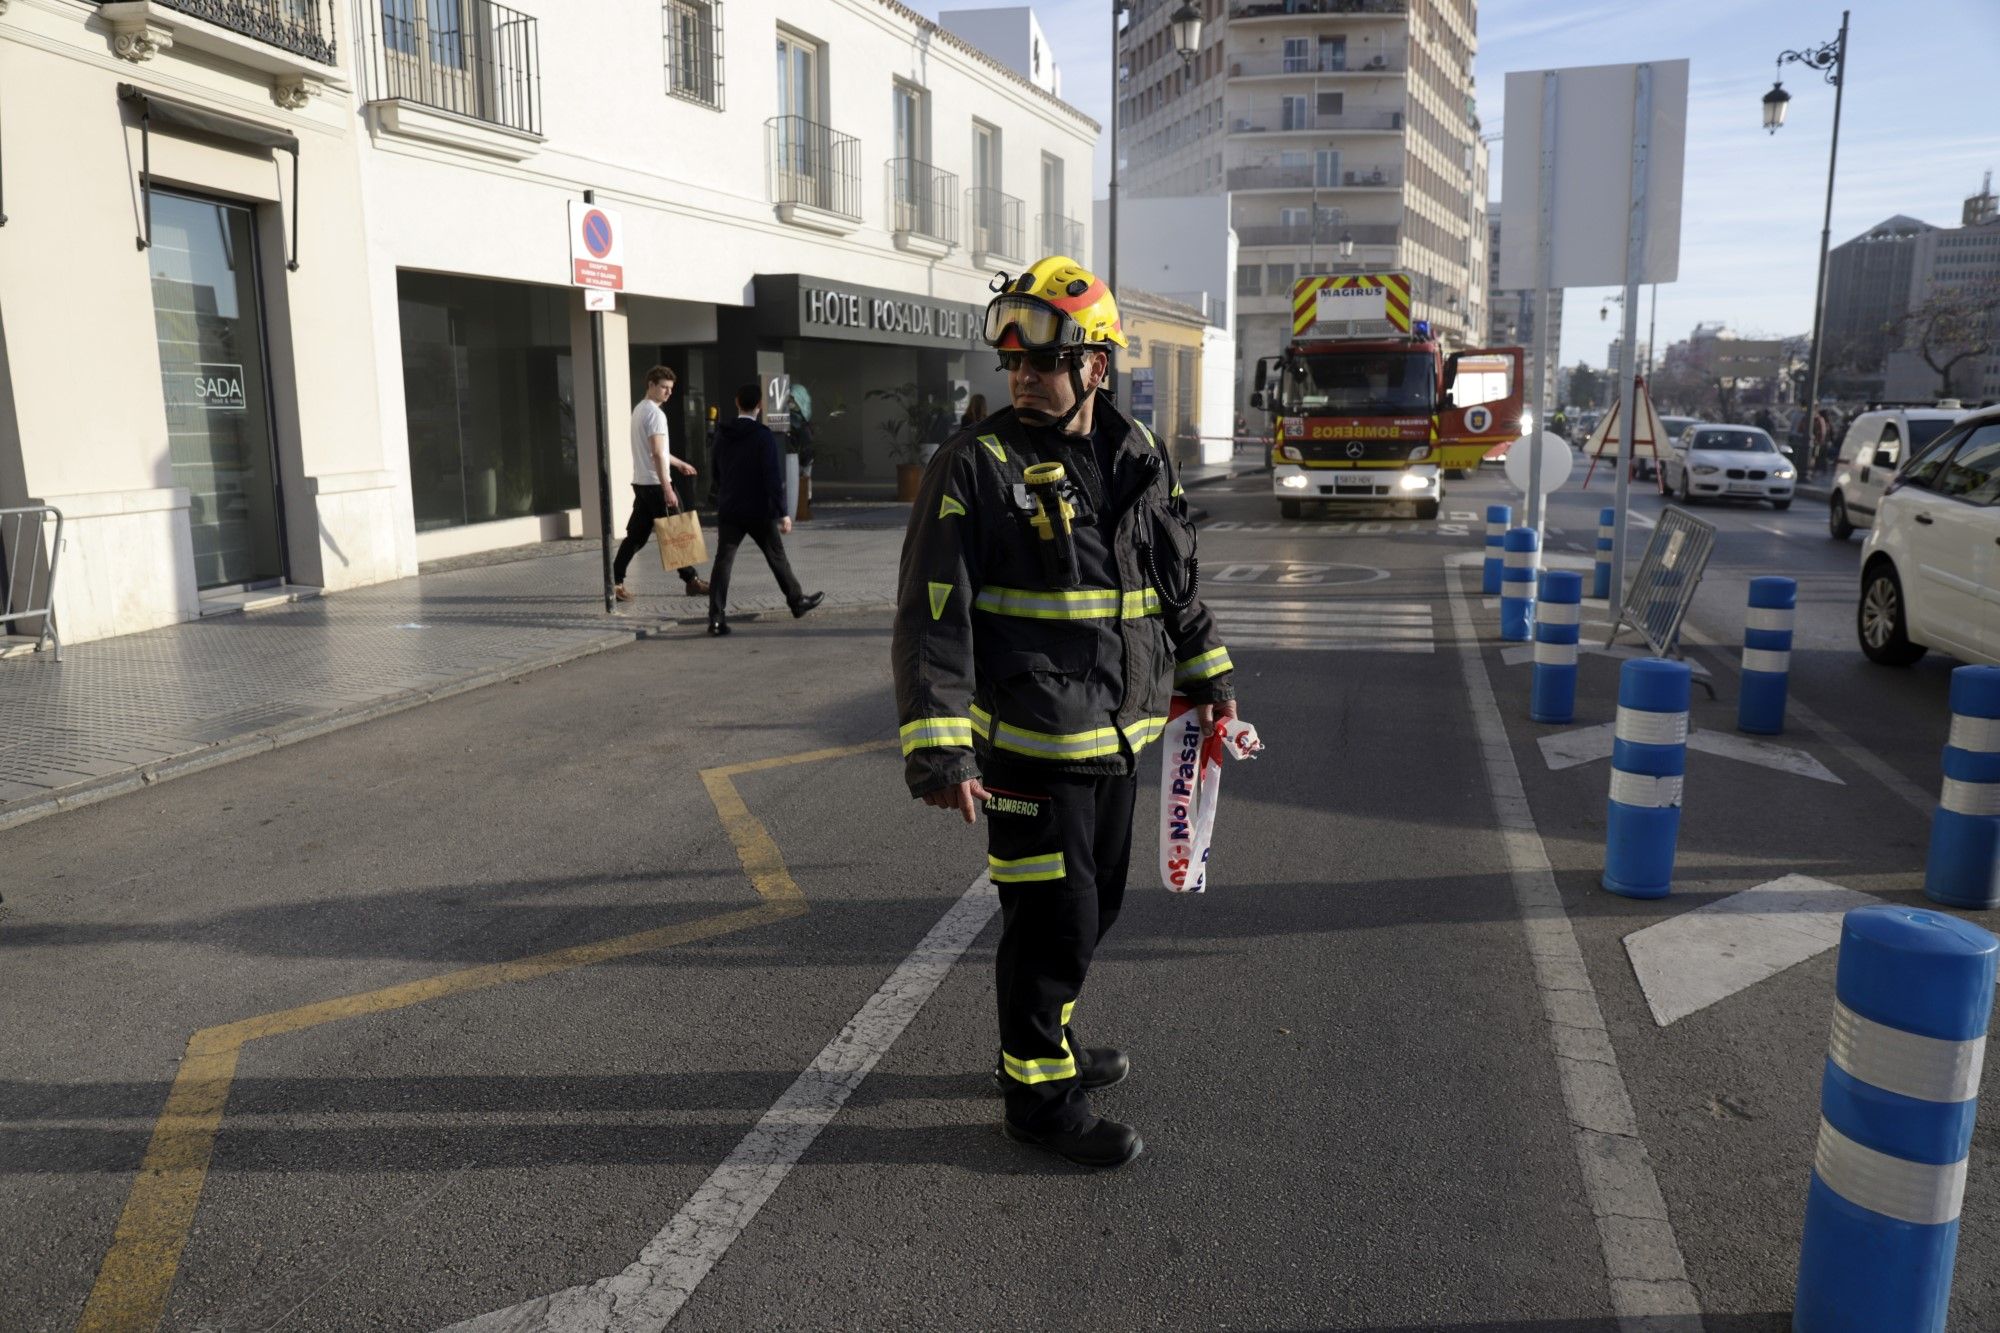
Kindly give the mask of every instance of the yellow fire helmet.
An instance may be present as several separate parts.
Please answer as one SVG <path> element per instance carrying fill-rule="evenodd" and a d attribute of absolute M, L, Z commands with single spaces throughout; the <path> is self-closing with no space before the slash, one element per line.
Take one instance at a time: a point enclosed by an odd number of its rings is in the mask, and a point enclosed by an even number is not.
<path fill-rule="evenodd" d="M 1127 346 L 1115 298 L 1105 282 L 1066 256 L 1048 256 L 1006 282 L 987 307 L 984 332 L 987 343 L 996 348 L 1042 351 L 1079 346 Z"/>

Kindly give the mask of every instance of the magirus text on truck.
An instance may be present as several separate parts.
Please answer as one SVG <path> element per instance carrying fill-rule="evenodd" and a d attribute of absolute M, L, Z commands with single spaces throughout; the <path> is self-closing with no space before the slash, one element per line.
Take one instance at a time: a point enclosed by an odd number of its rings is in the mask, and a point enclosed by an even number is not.
<path fill-rule="evenodd" d="M 1475 467 L 1491 448 L 1520 437 L 1523 406 L 1524 354 L 1521 348 L 1468 349 L 1446 355 L 1426 322 L 1411 319 L 1411 277 L 1395 273 L 1305 277 L 1293 285 L 1293 334 L 1282 354 L 1259 359 L 1251 404 L 1273 415 L 1272 488 L 1285 518 L 1299 518 L 1305 504 L 1409 504 L 1419 518 L 1436 518 L 1448 474 Z"/>

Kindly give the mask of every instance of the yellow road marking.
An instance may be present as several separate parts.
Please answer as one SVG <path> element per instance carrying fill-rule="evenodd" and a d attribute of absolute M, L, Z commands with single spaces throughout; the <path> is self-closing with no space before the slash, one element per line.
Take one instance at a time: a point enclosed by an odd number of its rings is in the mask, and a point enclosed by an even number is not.
<path fill-rule="evenodd" d="M 713 937 L 801 915 L 810 909 L 768 832 L 747 807 L 732 780 L 739 775 L 898 747 L 899 740 L 890 739 L 710 768 L 699 773 L 739 859 L 761 901 L 756 907 L 318 1002 L 203 1029 L 193 1033 L 77 1327 L 79 1333 L 128 1333 L 155 1328 L 160 1322 L 199 1203 L 242 1047 L 251 1041 L 559 973 Z"/>

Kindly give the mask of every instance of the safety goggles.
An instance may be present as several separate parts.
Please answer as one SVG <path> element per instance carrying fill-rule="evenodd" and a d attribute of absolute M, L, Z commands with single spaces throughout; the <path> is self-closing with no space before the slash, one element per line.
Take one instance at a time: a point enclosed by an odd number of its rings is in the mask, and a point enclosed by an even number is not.
<path fill-rule="evenodd" d="M 988 344 L 997 346 L 1011 327 L 1020 348 L 1031 351 L 1045 351 L 1082 341 L 1082 330 L 1070 317 L 1040 297 L 1023 293 L 1003 293 L 988 303 L 985 314 L 984 336 Z"/>
<path fill-rule="evenodd" d="M 1026 352 L 1014 350 L 1004 350 L 999 353 L 999 370 L 1012 375 L 1024 364 L 1038 374 L 1047 375 L 1056 373 L 1066 361 L 1072 359 L 1072 353 L 1065 351 L 1048 351 Z"/>

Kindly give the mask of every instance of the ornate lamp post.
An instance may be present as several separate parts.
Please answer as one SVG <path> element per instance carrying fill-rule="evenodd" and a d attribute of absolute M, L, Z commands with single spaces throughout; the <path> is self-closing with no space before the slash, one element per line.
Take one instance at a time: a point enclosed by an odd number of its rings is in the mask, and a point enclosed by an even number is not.
<path fill-rule="evenodd" d="M 1815 48 L 1783 51 L 1776 59 L 1780 77 L 1786 63 L 1798 63 L 1823 73 L 1826 81 L 1836 89 L 1824 217 L 1816 280 L 1816 290 L 1804 418 L 1806 467 L 1816 471 L 1820 460 L 1813 446 L 1812 427 L 1818 408 L 1826 281 L 1839 128 L 1849 27 L 1849 11 L 1843 11 L 1841 27 L 1835 40 Z M 1773 135 L 1783 125 L 1790 98 L 1779 77 L 1762 99 L 1764 127 Z"/>

